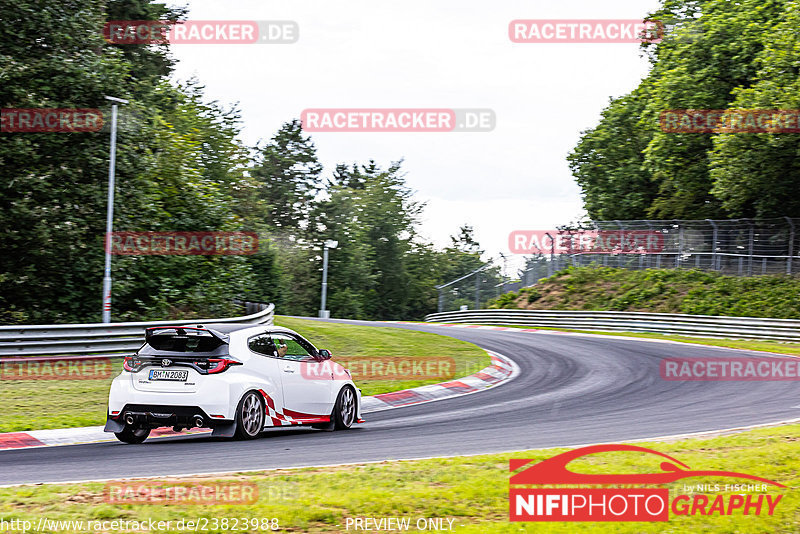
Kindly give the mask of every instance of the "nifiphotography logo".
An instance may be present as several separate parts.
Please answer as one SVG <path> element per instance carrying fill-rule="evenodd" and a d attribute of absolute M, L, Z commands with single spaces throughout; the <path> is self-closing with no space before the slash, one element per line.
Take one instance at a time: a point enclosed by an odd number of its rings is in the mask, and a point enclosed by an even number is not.
<path fill-rule="evenodd" d="M 757 476 L 729 471 L 693 470 L 681 462 L 661 452 L 638 446 L 618 444 L 608 444 L 583 447 L 563 453 L 533 465 L 512 475 L 510 479 L 510 522 L 556 521 L 648 521 L 668 521 L 670 510 L 676 515 L 724 516 L 729 515 L 772 515 L 783 496 L 766 493 L 768 485 L 786 488 L 782 484 Z M 574 460 L 595 453 L 627 451 L 657 455 L 667 460 L 659 464 L 662 472 L 631 474 L 588 474 L 572 472 L 565 466 Z M 679 494 L 670 501 L 670 489 L 662 486 L 690 477 L 725 477 L 750 480 L 757 483 L 739 484 L 703 484 L 696 486 L 684 486 L 682 491 L 688 491 L 691 495 Z M 528 459 L 510 459 L 510 471 L 514 472 L 533 461 Z M 706 492 L 736 492 L 730 495 L 695 493 L 695 490 Z M 530 485 L 549 486 L 540 488 L 522 487 Z"/>

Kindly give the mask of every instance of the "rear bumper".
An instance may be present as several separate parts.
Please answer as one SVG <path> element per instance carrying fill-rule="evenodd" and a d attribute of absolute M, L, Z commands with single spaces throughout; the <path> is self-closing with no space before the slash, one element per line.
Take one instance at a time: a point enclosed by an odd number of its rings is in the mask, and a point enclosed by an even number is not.
<path fill-rule="evenodd" d="M 167 409 L 161 410 L 157 407 L 179 408 L 184 407 L 195 409 L 194 413 L 185 413 L 179 410 L 179 416 L 205 415 L 205 419 L 233 420 L 235 416 L 235 409 L 242 391 L 247 390 L 247 384 L 236 383 L 231 380 L 235 375 L 204 380 L 198 384 L 196 391 L 176 392 L 143 391 L 133 386 L 131 374 L 124 372 L 113 380 L 109 395 L 108 414 L 118 420 L 120 415 L 130 406 L 146 407 L 140 409 L 132 408 L 128 409 L 136 412 L 169 413 L 176 413 Z M 159 423 L 159 418 L 147 416 L 147 423 Z M 171 423 L 167 421 L 163 426 Z M 180 419 L 179 423 L 186 422 Z"/>
<path fill-rule="evenodd" d="M 186 428 L 201 427 L 213 428 L 232 424 L 234 421 L 224 418 L 214 417 L 198 406 L 127 404 L 121 409 L 119 414 L 113 417 L 109 415 L 105 431 L 110 432 L 117 432 L 121 426 L 131 423 L 136 426 L 145 426 L 153 428 L 172 426 L 178 426 Z"/>

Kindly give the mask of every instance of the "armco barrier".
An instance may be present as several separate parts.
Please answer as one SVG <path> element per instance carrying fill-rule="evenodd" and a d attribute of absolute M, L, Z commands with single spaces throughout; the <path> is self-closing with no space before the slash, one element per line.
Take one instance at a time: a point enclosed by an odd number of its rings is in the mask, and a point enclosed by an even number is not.
<path fill-rule="evenodd" d="M 274 304 L 247 303 L 261 309 L 257 312 L 241 317 L 145 322 L 74 324 L 54 325 L 24 325 L 0 326 L 0 358 L 18 356 L 89 354 L 107 354 L 134 351 L 144 343 L 144 329 L 151 326 L 176 325 L 234 323 L 272 324 L 274 316 Z"/>
<path fill-rule="evenodd" d="M 429 322 L 462 323 L 497 325 L 505 324 L 583 330 L 643 332 L 723 338 L 758 339 L 800 342 L 800 320 L 675 314 L 634 312 L 590 311 L 523 310 L 473 310 L 446 312 L 427 315 L 425 320 Z"/>

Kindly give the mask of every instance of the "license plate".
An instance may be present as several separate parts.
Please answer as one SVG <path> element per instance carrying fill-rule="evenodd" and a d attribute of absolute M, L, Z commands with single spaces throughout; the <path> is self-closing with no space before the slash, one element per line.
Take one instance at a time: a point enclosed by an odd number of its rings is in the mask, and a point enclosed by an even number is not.
<path fill-rule="evenodd" d="M 175 370 L 155 369 L 151 369 L 149 373 L 149 380 L 157 381 L 161 380 L 172 381 L 188 381 L 188 370 Z"/>

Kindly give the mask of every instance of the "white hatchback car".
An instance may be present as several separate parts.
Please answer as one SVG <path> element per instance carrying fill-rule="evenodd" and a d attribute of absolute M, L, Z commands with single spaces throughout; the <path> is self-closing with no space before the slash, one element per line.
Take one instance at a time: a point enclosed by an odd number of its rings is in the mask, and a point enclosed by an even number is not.
<path fill-rule="evenodd" d="M 170 426 L 176 431 L 197 427 L 213 428 L 213 436 L 253 439 L 266 427 L 308 425 L 329 430 L 349 428 L 353 423 L 361 423 L 361 392 L 352 381 L 349 371 L 330 359 L 332 355 L 326 350 L 320 350 L 294 331 L 276 326 L 244 324 L 220 324 L 207 327 L 200 325 L 155 327 L 146 329 L 145 343 L 135 354 L 124 358 L 123 372 L 113 380 L 109 396 L 108 416 L 105 431 L 114 432 L 118 439 L 127 443 L 142 443 L 154 428 Z"/>

